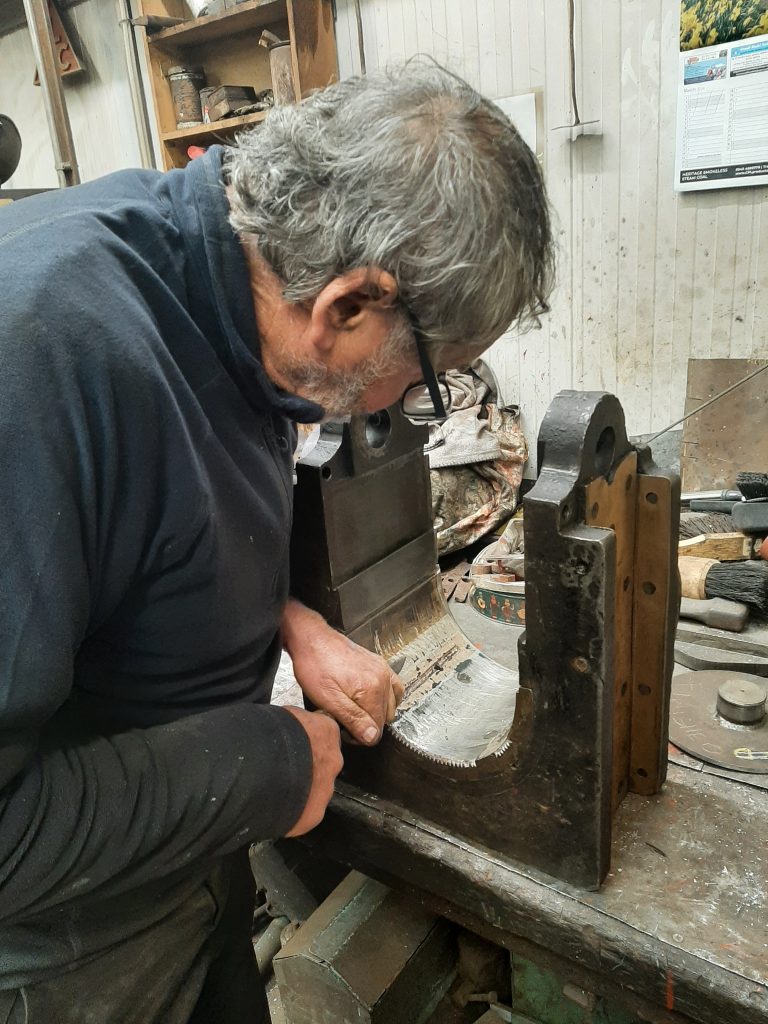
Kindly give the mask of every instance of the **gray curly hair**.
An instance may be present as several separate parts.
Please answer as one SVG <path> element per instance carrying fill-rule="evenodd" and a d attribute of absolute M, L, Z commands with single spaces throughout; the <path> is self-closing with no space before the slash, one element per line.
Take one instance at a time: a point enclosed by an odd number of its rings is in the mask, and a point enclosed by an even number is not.
<path fill-rule="evenodd" d="M 457 343 L 478 355 L 512 324 L 525 325 L 545 313 L 553 275 L 553 247 L 547 199 L 539 165 L 516 129 L 501 111 L 462 80 L 431 61 L 415 59 L 398 68 L 344 80 L 312 95 L 300 104 L 274 108 L 261 126 L 240 136 L 225 158 L 225 171 L 231 186 L 231 223 L 240 236 L 251 237 L 259 252 L 283 283 L 285 299 L 295 302 L 314 298 L 333 278 L 358 267 L 379 267 L 394 275 L 401 303 L 432 349 Z"/>

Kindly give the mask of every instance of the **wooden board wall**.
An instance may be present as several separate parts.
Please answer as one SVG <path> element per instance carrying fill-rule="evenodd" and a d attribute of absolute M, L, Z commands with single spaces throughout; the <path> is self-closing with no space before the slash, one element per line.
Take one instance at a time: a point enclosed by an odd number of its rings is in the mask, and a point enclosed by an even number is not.
<path fill-rule="evenodd" d="M 681 195 L 673 191 L 679 0 L 593 0 L 577 3 L 577 76 L 582 120 L 600 119 L 603 135 L 570 141 L 564 126 L 572 119 L 568 82 L 567 0 L 361 0 L 368 69 L 423 51 L 452 67 L 491 98 L 543 88 L 545 170 L 556 217 L 560 254 L 557 292 L 543 330 L 500 341 L 490 357 L 510 400 L 521 402 L 527 436 L 533 437 L 553 395 L 562 388 L 604 389 L 616 393 L 624 405 L 631 434 L 658 431 L 683 413 L 688 358 L 743 358 L 768 355 L 768 321 L 759 297 L 768 294 L 768 189 L 755 187 Z M 339 60 L 342 78 L 360 66 L 353 0 L 337 0 Z"/>
<path fill-rule="evenodd" d="M 428 53 L 460 72 L 492 98 L 543 88 L 544 155 L 548 186 L 558 220 L 559 286 L 543 330 L 501 340 L 490 355 L 509 400 L 521 401 L 525 430 L 532 439 L 552 397 L 562 387 L 599 388 L 615 392 L 624 404 L 630 433 L 651 433 L 683 414 L 688 358 L 768 358 L 768 322 L 758 297 L 768 295 L 768 188 L 752 188 L 681 195 L 672 191 L 679 0 L 596 0 L 578 5 L 577 66 L 582 118 L 601 118 L 603 135 L 570 142 L 560 126 L 570 121 L 566 0 L 361 0 L 368 68 L 420 52 Z M 115 7 L 112 0 L 88 0 L 71 10 L 86 53 L 98 73 L 88 84 L 66 86 L 83 178 L 139 163 Z M 56 178 L 39 91 L 32 86 L 32 57 L 25 29 L 0 40 L 0 98 L 4 110 L 24 128 L 23 162 L 9 186 L 54 186 Z M 339 65 L 342 78 L 359 67 L 353 0 L 337 0 Z"/>
<path fill-rule="evenodd" d="M 63 82 L 82 181 L 86 181 L 125 167 L 139 167 L 141 161 L 132 108 L 120 26 L 114 0 L 87 0 L 65 12 L 65 21 L 87 70 Z M 56 187 L 58 183 L 41 89 L 33 85 L 35 62 L 28 30 L 24 27 L 0 39 L 0 109 L 14 120 L 22 135 L 22 154 L 19 166 L 6 188 L 33 188 Z"/>

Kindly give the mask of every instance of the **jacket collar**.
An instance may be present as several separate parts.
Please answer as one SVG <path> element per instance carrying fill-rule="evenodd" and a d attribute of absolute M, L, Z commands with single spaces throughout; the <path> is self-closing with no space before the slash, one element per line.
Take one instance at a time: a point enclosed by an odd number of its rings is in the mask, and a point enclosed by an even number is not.
<path fill-rule="evenodd" d="M 220 327 L 221 337 L 209 339 L 217 347 L 223 345 L 226 352 L 220 352 L 250 403 L 261 408 L 267 407 L 297 422 L 318 422 L 325 413 L 320 405 L 279 389 L 268 377 L 260 359 L 260 348 L 247 263 L 242 246 L 229 222 L 229 211 L 222 171 L 223 147 L 213 146 L 203 156 L 193 160 L 183 171 L 167 175 L 170 196 L 178 226 L 186 248 L 202 280 L 204 292 Z"/>

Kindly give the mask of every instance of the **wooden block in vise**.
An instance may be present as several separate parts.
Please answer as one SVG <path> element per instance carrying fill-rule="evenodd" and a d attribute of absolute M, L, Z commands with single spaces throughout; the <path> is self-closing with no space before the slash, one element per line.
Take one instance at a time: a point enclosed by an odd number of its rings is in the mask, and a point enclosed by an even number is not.
<path fill-rule="evenodd" d="M 629 789 L 632 694 L 630 683 L 632 671 L 632 635 L 634 608 L 635 547 L 637 476 L 637 453 L 633 450 L 617 465 L 610 479 L 600 476 L 586 487 L 585 522 L 591 525 L 611 529 L 616 535 L 614 686 L 612 807 L 616 809 Z"/>
<path fill-rule="evenodd" d="M 643 795 L 658 793 L 666 778 L 671 682 L 674 661 L 674 627 L 680 603 L 680 586 L 677 568 L 677 544 L 679 524 L 680 492 L 679 479 L 654 466 L 646 449 L 644 466 L 641 453 L 641 473 L 638 478 L 634 590 L 635 611 L 633 631 L 631 748 L 630 790 Z"/>
<path fill-rule="evenodd" d="M 613 530 L 616 540 L 614 691 L 612 805 L 614 812 L 628 791 L 648 795 L 658 792 L 666 776 L 669 693 L 672 667 L 669 625 L 672 605 L 679 605 L 676 565 L 677 528 L 673 521 L 679 513 L 679 482 L 653 467 L 648 451 L 643 454 L 647 474 L 638 469 L 638 452 L 632 451 L 605 477 L 599 477 L 587 486 L 585 522 Z"/>

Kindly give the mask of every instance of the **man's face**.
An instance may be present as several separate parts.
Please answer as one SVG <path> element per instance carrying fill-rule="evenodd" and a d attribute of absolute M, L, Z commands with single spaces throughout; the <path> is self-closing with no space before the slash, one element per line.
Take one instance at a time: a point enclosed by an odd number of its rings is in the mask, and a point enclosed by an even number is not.
<path fill-rule="evenodd" d="M 389 315 L 377 321 L 364 339 L 358 339 L 353 352 L 337 351 L 334 359 L 325 361 L 284 349 L 272 353 L 270 368 L 273 378 L 284 388 L 324 407 L 326 419 L 337 419 L 356 413 L 375 412 L 398 401 L 408 387 L 419 379 L 420 371 L 412 333 L 405 317 L 391 310 Z"/>
<path fill-rule="evenodd" d="M 376 268 L 357 268 L 332 279 L 314 299 L 292 303 L 283 297 L 283 286 L 252 246 L 246 245 L 263 366 L 273 382 L 283 389 L 322 406 L 326 419 L 338 419 L 357 413 L 372 413 L 398 402 L 410 386 L 421 382 L 422 369 L 411 319 L 397 301 L 397 286 L 391 274 Z M 445 371 L 460 353 L 455 346 L 443 346 L 436 358 L 430 357 L 433 370 Z"/>

